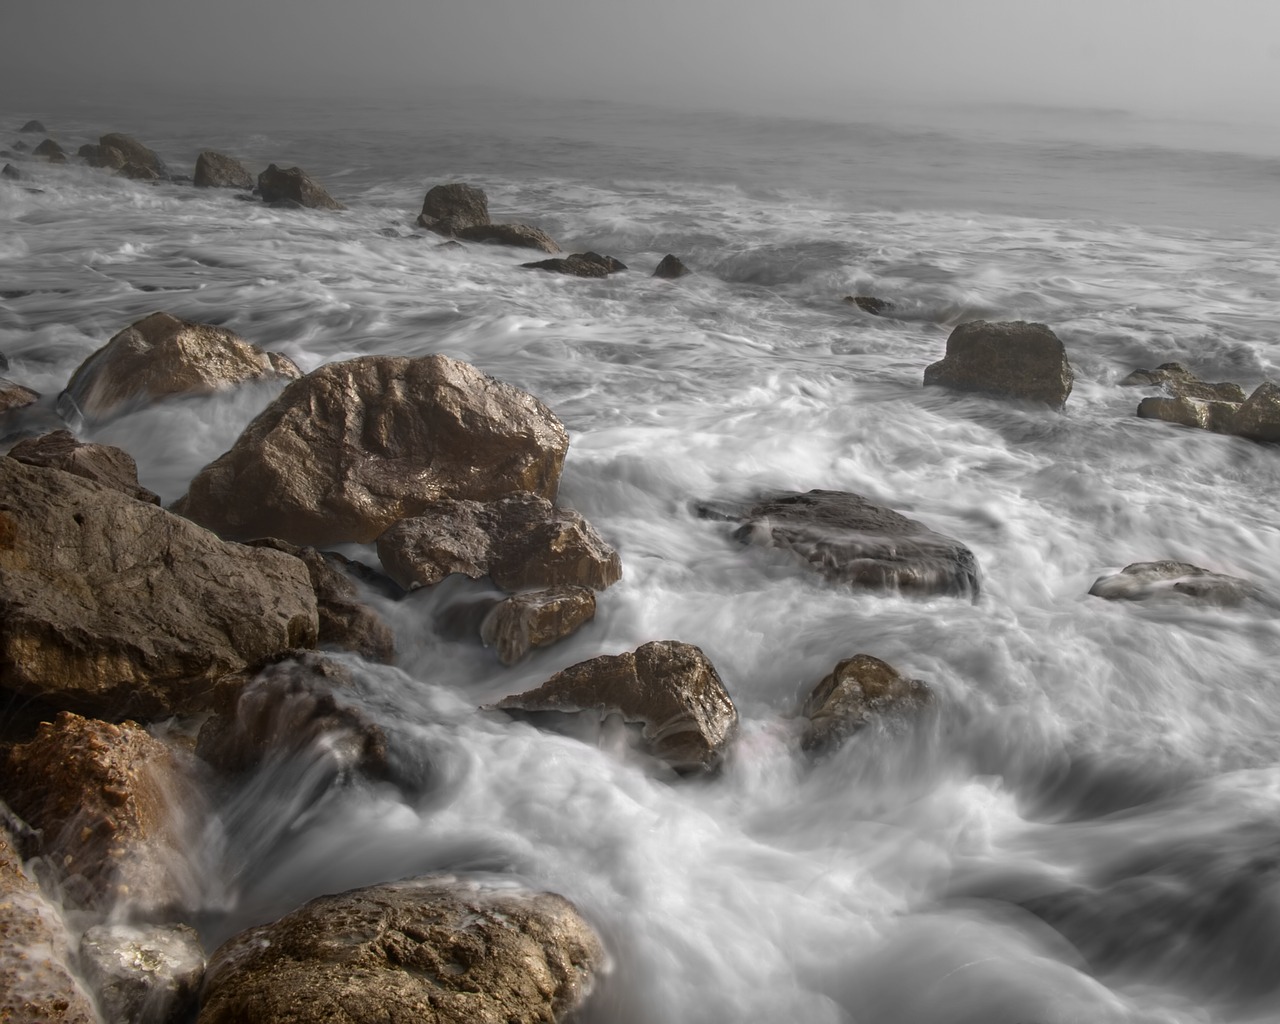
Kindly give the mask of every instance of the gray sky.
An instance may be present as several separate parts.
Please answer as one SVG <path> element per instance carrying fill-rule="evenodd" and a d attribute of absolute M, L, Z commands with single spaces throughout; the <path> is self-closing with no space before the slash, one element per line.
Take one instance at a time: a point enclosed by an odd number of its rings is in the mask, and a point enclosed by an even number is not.
<path fill-rule="evenodd" d="M 375 91 L 391 86 L 487 85 L 550 94 L 669 103 L 831 113 L 845 104 L 885 99 L 1002 100 L 1129 108 L 1247 118 L 1280 112 L 1280 3 L 1272 0 L 1055 0 L 443 0 L 0 0 L 0 37 L 8 40 L 0 86 L 28 95 L 53 82 L 97 91 L 128 82 L 203 90 Z"/>

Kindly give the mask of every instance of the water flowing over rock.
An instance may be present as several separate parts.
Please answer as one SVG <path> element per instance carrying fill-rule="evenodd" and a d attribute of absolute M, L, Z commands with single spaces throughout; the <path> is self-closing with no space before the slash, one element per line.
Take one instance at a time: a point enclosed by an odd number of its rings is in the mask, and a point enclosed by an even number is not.
<path fill-rule="evenodd" d="M 399 521 L 378 538 L 378 553 L 389 576 L 406 589 L 436 584 L 453 572 L 475 579 L 488 575 L 499 587 L 511 591 L 569 584 L 604 589 L 621 578 L 621 563 L 616 551 L 604 542 L 580 514 L 570 509 L 558 508 L 536 494 L 521 492 L 490 502 L 447 500 L 425 505 L 417 516 Z"/>
<path fill-rule="evenodd" d="M 304 564 L 289 555 L 227 543 L 182 518 L 108 488 L 57 470 L 36 468 L 5 457 L 0 460 L 0 687 L 43 699 L 59 707 L 112 718 L 161 716 L 206 708 L 213 682 L 220 676 L 262 663 L 280 651 L 314 645 L 318 627 L 315 595 Z"/>
<path fill-rule="evenodd" d="M 536 689 L 503 698 L 494 707 L 501 710 L 527 712 L 596 713 L 602 718 L 617 714 L 627 723 L 641 724 L 641 736 L 648 752 L 681 773 L 704 772 L 716 768 L 737 726 L 737 710 L 712 664 L 698 647 L 677 641 L 656 641 L 619 655 L 598 657 L 566 668 Z"/>
<path fill-rule="evenodd" d="M 523 224 L 485 224 L 471 226 L 460 229 L 456 232 L 459 238 L 469 241 L 506 245 L 512 247 L 537 249 L 553 254 L 561 251 L 560 246 L 541 229 Z"/>
<path fill-rule="evenodd" d="M 1260 594 L 1259 588 L 1250 581 L 1209 571 L 1189 563 L 1167 560 L 1130 564 L 1118 573 L 1099 577 L 1090 588 L 1089 594 L 1112 600 L 1140 600 L 1177 595 L 1215 605 L 1235 605 Z"/>
<path fill-rule="evenodd" d="M 43 124 L 38 120 L 33 119 L 26 122 L 18 131 L 22 133 L 37 133 L 44 134 L 48 131 Z"/>
<path fill-rule="evenodd" d="M 337 201 L 319 184 L 298 167 L 282 169 L 272 162 L 267 169 L 258 175 L 257 188 L 264 202 L 270 204 L 292 204 L 309 209 L 345 210 L 345 206 Z"/>
<path fill-rule="evenodd" d="M 1270 442 L 1280 442 L 1280 386 L 1268 381 L 1259 385 L 1239 409 L 1236 415 L 1232 432 L 1255 441 Z"/>
<path fill-rule="evenodd" d="M 1234 433 L 1239 404 L 1216 401 L 1206 401 L 1183 396 L 1171 397 L 1146 397 L 1140 403 L 1136 413 L 1139 418 L 1154 419 L 1194 428 L 1205 429 L 1221 433 Z"/>
<path fill-rule="evenodd" d="M 422 210 L 417 221 L 420 226 L 444 235 L 453 235 L 466 228 L 485 226 L 491 223 L 486 194 L 481 189 L 462 183 L 436 185 L 425 194 Z"/>
<path fill-rule="evenodd" d="M 804 566 L 833 582 L 878 590 L 895 590 L 915 594 L 942 594 L 977 598 L 980 588 L 977 558 L 966 546 L 894 511 L 851 492 L 816 490 L 805 492 L 777 492 L 764 495 L 754 504 L 704 503 L 695 507 L 703 517 L 741 522 L 733 537 L 744 543 L 792 551 Z"/>
<path fill-rule="evenodd" d="M 1047 325 L 1021 321 L 992 323 L 980 320 L 958 325 L 949 335 L 944 359 L 927 366 L 924 375 L 924 385 L 941 385 L 955 390 L 975 392 L 1044 403 L 1061 410 L 1071 391 L 1074 378 L 1063 344 Z"/>
<path fill-rule="evenodd" d="M 1172 396 L 1205 401 L 1241 403 L 1246 399 L 1239 385 L 1227 382 L 1215 383 L 1204 382 L 1181 364 L 1174 362 L 1162 364 L 1154 370 L 1137 369 L 1132 372 L 1120 382 L 1121 386 L 1163 386 Z"/>
<path fill-rule="evenodd" d="M 295 379 L 302 374 L 288 358 L 275 353 L 267 353 L 224 328 L 184 321 L 159 311 L 125 328 L 89 357 L 76 370 L 59 400 L 59 406 L 95 422 L 122 414 L 135 406 L 174 396 L 211 394 L 249 381 Z"/>
<path fill-rule="evenodd" d="M 487 614 L 480 625 L 480 635 L 483 643 L 496 649 L 500 660 L 507 665 L 515 664 L 534 649 L 548 646 L 571 634 L 595 616 L 596 600 L 593 591 L 587 587 L 567 585 L 515 595 L 498 603 Z"/>
<path fill-rule="evenodd" d="M 67 160 L 67 156 L 64 150 L 56 141 L 46 138 L 32 150 L 33 156 L 42 158 L 52 163 L 64 164 Z"/>
<path fill-rule="evenodd" d="M 119 491 L 136 499 L 155 505 L 160 505 L 159 496 L 139 484 L 136 462 L 128 452 L 114 446 L 80 442 L 68 430 L 60 430 L 22 440 L 9 450 L 8 457 L 28 465 L 61 470 Z"/>
<path fill-rule="evenodd" d="M 850 304 L 871 315 L 879 316 L 891 314 L 894 308 L 892 302 L 871 296 L 851 296 L 845 296 L 843 301 Z"/>
<path fill-rule="evenodd" d="M 195 930 L 185 925 L 146 926 L 112 925 L 90 928 L 80 940 L 79 957 L 85 977 L 95 993 L 106 1020 L 131 1024 L 180 1024 L 193 1016 L 205 965 L 204 953 Z"/>
<path fill-rule="evenodd" d="M 626 270 L 627 266 L 614 258 L 593 252 L 571 254 L 567 257 L 524 263 L 521 267 L 586 278 L 604 278 L 614 273 Z"/>
<path fill-rule="evenodd" d="M 205 150 L 199 154 L 194 168 L 193 183 L 194 187 L 212 187 L 251 190 L 254 186 L 254 180 L 248 171 L 238 160 L 215 151 Z"/>
<path fill-rule="evenodd" d="M 652 277 L 662 279 L 677 279 L 690 273 L 689 269 L 679 258 L 672 254 L 666 254 L 653 271 Z"/>
<path fill-rule="evenodd" d="M 554 499 L 568 443 L 567 432 L 551 412 L 531 395 L 488 377 L 470 365 L 439 355 L 416 358 L 370 356 L 324 366 L 290 385 L 242 434 L 230 451 L 202 470 L 173 509 L 231 538 L 277 537 L 293 543 L 319 546 L 348 541 L 371 543 L 396 521 L 415 515 L 443 497 L 488 501 L 522 489 Z"/>
<path fill-rule="evenodd" d="M 155 152 L 132 137 L 121 133 L 109 133 L 100 137 L 99 144 L 103 151 L 109 148 L 117 150 L 124 158 L 123 167 L 133 166 L 137 171 L 140 178 L 148 175 L 142 172 L 149 172 L 149 176 L 156 179 L 168 179 L 170 175 L 167 167 Z"/>
<path fill-rule="evenodd" d="M 605 955 L 598 938 L 572 905 L 560 896 L 496 885 L 430 877 L 365 888 L 314 900 L 274 923 L 249 930 L 226 943 L 210 958 L 198 1024 L 313 1024 L 420 1021 L 441 1024 L 548 1024 L 562 1020 L 585 999 Z"/>
<path fill-rule="evenodd" d="M 886 716 L 898 717 L 918 712 L 932 703 L 932 693 L 925 682 L 906 678 L 885 662 L 866 654 L 859 654 L 840 662 L 807 696 L 800 713 L 810 721 L 802 740 L 805 749 L 823 749 L 836 745 L 866 725 L 873 717 Z"/>

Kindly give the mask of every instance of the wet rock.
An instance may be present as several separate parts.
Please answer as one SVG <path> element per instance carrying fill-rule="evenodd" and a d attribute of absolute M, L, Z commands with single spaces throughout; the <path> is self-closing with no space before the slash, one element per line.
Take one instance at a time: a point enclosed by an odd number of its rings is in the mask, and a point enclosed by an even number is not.
<path fill-rule="evenodd" d="M 698 647 L 675 641 L 661 641 L 644 644 L 634 652 L 594 658 L 562 670 L 537 689 L 506 697 L 494 705 L 497 709 L 523 712 L 596 713 L 602 718 L 618 714 L 625 722 L 641 724 L 641 736 L 649 753 L 681 772 L 700 772 L 715 769 L 737 726 L 737 712 L 713 665 Z"/>
<path fill-rule="evenodd" d="M 594 972 L 603 965 L 604 953 L 598 938 L 572 905 L 558 895 L 441 877 L 426 877 L 317 898 L 279 921 L 243 932 L 220 947 L 209 961 L 198 1024 L 328 1024 L 334 1021 L 434 1022 L 440 1024 L 543 1024 L 564 1020 L 589 994 Z"/>
<path fill-rule="evenodd" d="M 6 378 L 0 377 L 0 413 L 28 406 L 37 401 L 40 397 L 39 393 Z"/>
<path fill-rule="evenodd" d="M 945 358 L 926 367 L 924 385 L 940 385 L 956 390 L 982 393 L 1043 403 L 1061 409 L 1070 393 L 1074 377 L 1062 343 L 1046 325 L 1021 321 L 993 323 L 974 321 L 957 326 L 948 338 Z"/>
<path fill-rule="evenodd" d="M 1112 600 L 1141 600 L 1179 595 L 1209 604 L 1234 605 L 1259 594 L 1259 588 L 1247 580 L 1212 572 L 1188 563 L 1167 560 L 1130 564 L 1118 573 L 1099 577 L 1090 588 L 1089 594 Z"/>
<path fill-rule="evenodd" d="M 60 430 L 22 440 L 9 451 L 8 456 L 28 465 L 61 470 L 98 483 L 154 505 L 161 504 L 158 495 L 138 483 L 136 461 L 124 450 L 113 446 L 79 442 L 68 430 Z"/>
<path fill-rule="evenodd" d="M 1223 433 L 1233 433 L 1239 406 L 1234 403 L 1203 401 L 1187 397 L 1173 397 L 1150 397 L 1142 399 L 1137 410 L 1137 416 L 1141 418 L 1156 419 L 1180 425 Z"/>
<path fill-rule="evenodd" d="M 0 687 L 48 701 L 56 706 L 111 718 L 147 718 L 205 709 L 213 682 L 220 676 L 260 664 L 283 650 L 314 646 L 318 627 L 315 595 L 304 564 L 289 555 L 227 543 L 182 518 L 108 488 L 54 469 L 40 469 L 6 458 L 0 459 Z"/>
<path fill-rule="evenodd" d="M 679 258 L 672 254 L 666 254 L 652 273 L 652 277 L 663 279 L 677 279 L 690 273 L 689 269 Z"/>
<path fill-rule="evenodd" d="M 486 226 L 491 223 L 486 194 L 481 189 L 462 183 L 436 185 L 426 193 L 422 209 L 417 221 L 420 226 L 444 235 L 453 235 L 466 228 Z"/>
<path fill-rule="evenodd" d="M 257 188 L 264 202 L 270 204 L 282 201 L 297 203 L 302 207 L 314 209 L 345 210 L 345 206 L 332 198 L 326 190 L 298 167 L 282 169 L 273 163 L 257 177 Z"/>
<path fill-rule="evenodd" d="M 5 763 L 4 793 L 12 809 L 42 833 L 41 851 L 63 874 L 63 889 L 76 903 L 106 910 L 123 903 L 135 912 L 152 913 L 184 904 L 193 883 L 180 853 L 184 840 L 179 811 L 196 812 L 200 800 L 167 747 L 131 721 L 116 725 L 62 712 L 53 723 L 42 723 L 32 741 L 11 748 Z"/>
<path fill-rule="evenodd" d="M 11 164 L 6 163 L 0 172 L 0 176 L 7 180 L 18 181 L 24 180 L 24 175 L 16 168 Z"/>
<path fill-rule="evenodd" d="M 523 224 L 485 224 L 462 228 L 457 231 L 458 237 L 470 241 L 505 245 L 513 247 L 538 249 L 550 253 L 561 252 L 559 245 L 541 229 Z"/>
<path fill-rule="evenodd" d="M 465 249 L 464 245 L 455 239 L 451 239 L 433 246 L 436 249 Z"/>
<path fill-rule="evenodd" d="M 107 146 L 91 144 L 84 144 L 78 151 L 78 155 L 85 160 L 88 165 L 95 168 L 118 170 L 124 168 L 129 161 L 123 152 L 113 146 Z"/>
<path fill-rule="evenodd" d="M 182 924 L 139 927 L 118 924 L 90 928 L 81 939 L 79 957 L 86 980 L 95 993 L 106 1020 L 123 1024 L 179 1024 L 193 1017 L 205 965 L 204 953 L 195 930 Z"/>
<path fill-rule="evenodd" d="M 46 138 L 32 150 L 33 156 L 40 157 L 52 163 L 64 164 L 67 160 L 67 154 L 56 141 Z"/>
<path fill-rule="evenodd" d="M 1233 422 L 1233 433 L 1256 441 L 1269 442 L 1280 442 L 1280 386 L 1268 381 L 1260 384 L 1240 407 Z"/>
<path fill-rule="evenodd" d="M 567 257 L 524 263 L 522 267 L 573 276 L 588 278 L 603 278 L 620 271 L 627 270 L 626 266 L 614 258 L 591 252 L 571 254 Z"/>
<path fill-rule="evenodd" d="M 138 164 L 131 162 L 127 162 L 116 171 L 118 176 L 134 180 L 152 182 L 164 180 L 152 167 Z"/>
<path fill-rule="evenodd" d="M 193 177 L 193 186 L 199 187 L 235 188 L 245 190 L 254 188 L 254 181 L 251 175 L 238 160 L 215 151 L 205 150 L 200 153 L 196 162 Z"/>
<path fill-rule="evenodd" d="M 1241 403 L 1246 397 L 1239 385 L 1227 382 L 1211 383 L 1202 381 L 1181 364 L 1174 362 L 1162 364 L 1154 370 L 1139 369 L 1132 372 L 1120 382 L 1121 386 L 1162 386 L 1173 396 L 1204 401 Z"/>
<path fill-rule="evenodd" d="M 224 328 L 184 321 L 160 311 L 130 325 L 85 360 L 77 369 L 59 399 L 59 406 L 93 421 L 105 420 L 143 404 L 174 396 L 211 394 L 249 381 L 295 379 L 302 374 L 286 356 L 265 352 Z"/>
<path fill-rule="evenodd" d="M 733 536 L 745 544 L 778 548 L 793 553 L 805 567 L 833 582 L 876 590 L 895 590 L 920 595 L 937 594 L 977 597 L 980 589 L 978 565 L 972 552 L 960 542 L 935 532 L 916 521 L 850 492 L 815 490 L 807 492 L 774 492 L 750 505 L 706 503 L 696 507 L 702 517 L 741 522 Z"/>
<path fill-rule="evenodd" d="M 35 133 L 44 134 L 48 131 L 43 124 L 38 120 L 33 119 L 26 122 L 19 130 L 19 132 L 26 133 Z"/>
<path fill-rule="evenodd" d="M 846 296 L 843 301 L 856 306 L 863 311 L 871 315 L 878 316 L 890 314 L 895 307 L 891 302 L 875 297 L 858 295 L 860 296 Z"/>
<path fill-rule="evenodd" d="M 595 616 L 596 600 L 592 589 L 580 586 L 567 585 L 518 594 L 498 603 L 487 613 L 480 626 L 481 641 L 487 646 L 494 647 L 502 664 L 511 665 L 521 660 L 534 649 L 546 647 L 571 634 Z"/>
<path fill-rule="evenodd" d="M 918 712 L 932 703 L 932 693 L 925 682 L 906 678 L 885 662 L 865 654 L 858 654 L 839 663 L 807 696 L 800 714 L 810 721 L 802 740 L 803 748 L 813 750 L 835 746 L 863 727 L 874 717 L 902 717 Z"/>
<path fill-rule="evenodd" d="M 490 502 L 447 500 L 425 505 L 416 516 L 397 522 L 377 539 L 378 554 L 389 576 L 406 589 L 438 583 L 451 573 L 461 573 L 475 579 L 488 575 L 499 587 L 509 591 L 569 584 L 604 589 L 621 578 L 621 564 L 618 555 L 575 510 L 558 508 L 536 494 L 521 492 Z"/>
<path fill-rule="evenodd" d="M 290 386 L 246 428 L 231 450 L 200 472 L 174 510 L 231 538 L 279 537 L 292 543 L 319 546 L 348 541 L 370 543 L 398 520 L 415 515 L 442 497 L 488 501 L 521 489 L 554 498 L 568 442 L 567 432 L 553 414 L 534 397 L 449 357 L 435 355 L 415 359 L 371 356 L 325 365 Z"/>
<path fill-rule="evenodd" d="M 9 835 L 0 828 L 0 1012 L 0 1020 L 8 1024 L 100 1024 L 92 1001 L 70 969 L 71 943 L 57 911 L 23 870 L 22 862 Z"/>
<path fill-rule="evenodd" d="M 153 179 L 166 179 L 170 177 L 168 168 L 155 152 L 131 136 L 120 133 L 109 133 L 100 137 L 99 144 L 104 154 L 107 149 L 113 149 L 119 152 L 123 160 L 121 167 L 132 165 L 140 172 L 145 169 Z M 113 166 L 111 163 L 103 166 Z"/>

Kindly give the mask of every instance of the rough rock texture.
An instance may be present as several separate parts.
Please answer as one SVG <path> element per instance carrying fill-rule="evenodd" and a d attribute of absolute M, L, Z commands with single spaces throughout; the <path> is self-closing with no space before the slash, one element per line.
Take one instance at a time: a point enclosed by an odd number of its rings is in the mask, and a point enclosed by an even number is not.
<path fill-rule="evenodd" d="M 5 378 L 0 377 L 0 412 L 23 407 L 34 403 L 40 396 L 38 392 Z"/>
<path fill-rule="evenodd" d="M 658 641 L 643 645 L 634 652 L 595 658 L 564 669 L 538 688 L 501 699 L 495 708 L 527 712 L 597 712 L 603 717 L 618 713 L 626 722 L 642 724 L 641 735 L 649 752 L 680 772 L 706 771 L 716 767 L 737 726 L 737 712 L 713 665 L 698 647 L 676 641 Z"/>
<path fill-rule="evenodd" d="M 539 400 L 454 359 L 437 355 L 414 359 L 373 356 L 325 365 L 290 386 L 247 427 L 230 451 L 202 470 L 174 509 L 228 537 L 247 539 L 269 536 L 300 544 L 323 545 L 347 541 L 370 543 L 398 520 L 414 515 L 439 498 L 495 499 L 518 489 L 554 498 L 569 440 L 563 426 Z"/>
<path fill-rule="evenodd" d="M 0 1020 L 8 1024 L 98 1024 L 99 1018 L 89 997 L 69 969 L 71 944 L 57 912 L 33 881 L 24 873 L 21 860 L 8 835 L 0 829 Z"/>
<path fill-rule="evenodd" d="M 302 375 L 295 365 L 283 355 L 267 353 L 224 328 L 184 321 L 159 311 L 125 328 L 89 357 L 76 369 L 58 403 L 77 410 L 90 421 L 107 419 L 142 404 L 172 396 L 210 394 L 248 381 L 294 379 Z"/>
<path fill-rule="evenodd" d="M 509 591 L 569 584 L 604 589 L 621 578 L 621 563 L 616 551 L 604 542 L 586 520 L 574 510 L 555 507 L 543 497 L 527 492 L 521 492 L 490 502 L 447 500 L 425 505 L 417 516 L 399 521 L 378 538 L 377 550 L 388 575 L 406 589 L 438 583 L 451 573 L 462 573 L 474 579 L 487 575 L 499 586 Z"/>
<path fill-rule="evenodd" d="M 945 358 L 926 367 L 924 385 L 939 385 L 962 391 L 977 392 L 1044 403 L 1056 408 L 1062 408 L 1071 390 L 1074 377 L 1062 343 L 1046 325 L 1021 321 L 993 323 L 974 321 L 957 326 L 948 337 Z"/>
<path fill-rule="evenodd" d="M 59 430 L 17 442 L 7 456 L 28 465 L 57 469 L 93 481 L 142 501 L 155 505 L 160 505 L 159 496 L 138 483 L 136 461 L 125 450 L 109 445 L 79 442 L 69 430 Z"/>
<path fill-rule="evenodd" d="M 879 590 L 888 589 L 917 594 L 941 594 L 978 597 L 979 573 L 975 555 L 960 542 L 934 532 L 920 523 L 850 492 L 815 490 L 804 492 L 779 492 L 768 494 L 752 505 L 702 504 L 697 511 L 705 517 L 742 522 L 733 536 L 744 543 L 779 548 L 794 553 L 802 564 L 833 582 Z"/>
<path fill-rule="evenodd" d="M 4 766 L 6 796 L 14 811 L 43 833 L 42 851 L 64 874 L 64 891 L 80 904 L 108 909 L 120 902 L 144 913 L 180 905 L 191 878 L 179 852 L 182 844 L 179 810 L 193 811 L 199 801 L 167 747 L 131 721 L 116 725 L 62 712 L 53 723 L 42 723 L 33 741 L 11 748 Z"/>
<path fill-rule="evenodd" d="M 689 269 L 679 258 L 672 254 L 666 254 L 656 268 L 651 277 L 663 279 L 677 279 L 690 273 Z"/>
<path fill-rule="evenodd" d="M 1258 386 L 1245 402 L 1240 407 L 1234 420 L 1232 433 L 1254 440 L 1266 442 L 1280 442 L 1280 387 L 1271 382 L 1265 382 Z"/>
<path fill-rule="evenodd" d="M 127 162 L 117 170 L 118 176 L 133 180 L 153 182 L 163 180 L 162 176 L 156 172 L 154 168 L 148 165 L 143 165 L 131 162 Z"/>
<path fill-rule="evenodd" d="M 78 155 L 86 161 L 91 167 L 121 170 L 128 164 L 128 160 L 124 153 L 113 146 L 107 146 L 91 144 L 84 144 L 78 151 Z"/>
<path fill-rule="evenodd" d="M 481 189 L 462 183 L 451 183 L 435 186 L 426 193 L 422 209 L 417 222 L 421 226 L 444 235 L 452 235 L 466 228 L 483 226 L 491 224 L 486 193 Z"/>
<path fill-rule="evenodd" d="M 522 264 L 523 268 L 535 269 L 572 276 L 588 278 L 603 278 L 628 268 L 615 258 L 592 252 L 572 254 L 563 258 L 556 258 Z"/>
<path fill-rule="evenodd" d="M 1088 591 L 1092 595 L 1114 600 L 1140 600 L 1178 595 L 1217 605 L 1234 605 L 1259 594 L 1259 588 L 1250 581 L 1209 571 L 1191 564 L 1175 561 L 1132 563 L 1118 573 L 1099 577 Z"/>
<path fill-rule="evenodd" d="M 81 939 L 79 955 L 86 981 L 94 991 L 106 1021 L 133 1024 L 179 1024 L 193 1016 L 206 960 L 197 933 L 189 926 L 178 924 L 140 927 L 122 925 L 100 926 L 89 929 Z"/>
<path fill-rule="evenodd" d="M 868 723 L 873 716 L 900 716 L 919 711 L 932 702 L 932 693 L 923 681 L 905 678 L 885 662 L 865 654 L 858 654 L 839 663 L 808 695 L 800 712 L 810 723 L 801 743 L 807 749 L 822 749 L 838 744 Z"/>
<path fill-rule="evenodd" d="M 341 1024 L 378 1021 L 390 1024 L 554 1024 L 582 1002 L 605 955 L 595 934 L 568 901 L 554 894 L 530 892 L 509 887 L 430 877 L 365 888 L 317 899 L 276 922 L 241 933 L 220 947 L 209 961 L 198 1024 Z"/>
<path fill-rule="evenodd" d="M 132 137 L 121 133 L 110 133 L 100 137 L 99 144 L 103 151 L 109 148 L 117 150 L 124 158 L 124 166 L 132 165 L 140 171 L 149 171 L 151 177 L 158 179 L 166 179 L 170 177 L 169 170 L 156 153 Z"/>
<path fill-rule="evenodd" d="M 38 120 L 33 119 L 26 122 L 19 130 L 19 132 L 26 133 L 37 133 L 44 134 L 48 131 L 43 124 Z"/>
<path fill-rule="evenodd" d="M 1239 408 L 1239 404 L 1213 401 L 1204 401 L 1187 397 L 1173 397 L 1150 397 L 1142 399 L 1136 411 L 1139 418 L 1156 419 L 1193 428 L 1206 429 L 1222 433 L 1233 433 Z"/>
<path fill-rule="evenodd" d="M 11 458 L 0 459 L 0 686 L 63 707 L 112 718 L 160 716 L 205 708 L 213 682 L 220 676 L 264 662 L 282 650 L 313 646 L 317 631 L 316 599 L 304 564 L 292 556 L 227 543 L 176 515 L 62 471 L 29 467 Z"/>
<path fill-rule="evenodd" d="M 1202 381 L 1181 364 L 1174 362 L 1162 364 L 1154 370 L 1137 369 L 1120 382 L 1121 386 L 1162 386 L 1173 396 L 1208 401 L 1241 403 L 1246 397 L 1239 385 L 1227 382 L 1211 383 Z"/>
<path fill-rule="evenodd" d="M 335 210 L 344 210 L 345 206 L 332 198 L 326 190 L 298 167 L 282 169 L 272 162 L 257 178 L 257 187 L 264 203 L 295 203 L 305 208 Z"/>
<path fill-rule="evenodd" d="M 215 151 L 205 150 L 199 154 L 194 168 L 193 183 L 194 187 L 207 187 L 230 188 L 249 190 L 254 187 L 254 180 L 248 171 L 238 160 Z"/>
<path fill-rule="evenodd" d="M 496 649 L 499 658 L 504 664 L 511 665 L 522 659 L 534 649 L 548 646 L 569 635 L 595 617 L 596 599 L 593 591 L 587 587 L 567 585 L 515 595 L 498 603 L 487 614 L 480 625 L 480 635 L 483 643 Z"/>
<path fill-rule="evenodd" d="M 64 150 L 56 141 L 46 138 L 32 150 L 32 155 L 43 158 L 52 163 L 64 163 L 68 160 Z"/>
<path fill-rule="evenodd" d="M 541 229 L 523 224 L 485 224 L 462 228 L 456 232 L 459 238 L 470 241 L 505 245 L 514 247 L 538 249 L 550 253 L 561 252 L 560 246 Z"/>
<path fill-rule="evenodd" d="M 878 316 L 885 315 L 892 312 L 894 308 L 892 303 L 876 297 L 858 295 L 860 296 L 846 296 L 843 301 L 849 304 L 855 305 L 860 309 L 868 314 Z"/>

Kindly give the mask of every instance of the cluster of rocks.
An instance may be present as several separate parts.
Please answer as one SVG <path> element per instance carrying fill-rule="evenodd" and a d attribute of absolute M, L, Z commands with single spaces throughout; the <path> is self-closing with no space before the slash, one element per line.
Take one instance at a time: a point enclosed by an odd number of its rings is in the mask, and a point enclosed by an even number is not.
<path fill-rule="evenodd" d="M 1153 370 L 1138 369 L 1121 381 L 1122 386 L 1160 387 L 1166 394 L 1144 398 L 1136 409 L 1138 416 L 1250 439 L 1263 442 L 1280 442 L 1280 387 L 1270 381 L 1261 383 L 1247 398 L 1239 385 L 1228 382 L 1211 383 L 1202 381 L 1180 363 L 1165 363 Z"/>

